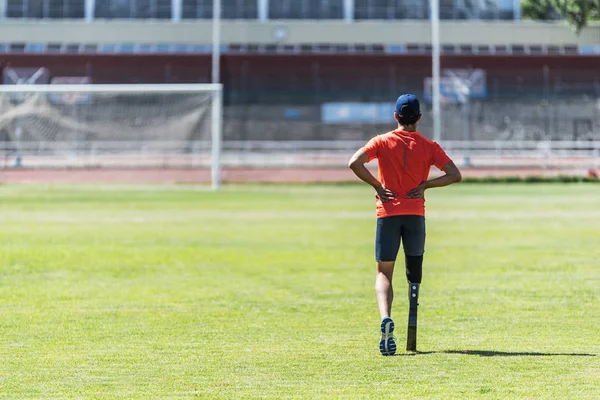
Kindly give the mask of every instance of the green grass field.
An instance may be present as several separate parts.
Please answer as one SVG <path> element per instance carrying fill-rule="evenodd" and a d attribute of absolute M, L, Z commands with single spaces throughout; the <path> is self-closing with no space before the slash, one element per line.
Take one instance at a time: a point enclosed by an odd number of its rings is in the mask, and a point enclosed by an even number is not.
<path fill-rule="evenodd" d="M 0 398 L 26 399 L 107 398 L 140 399 L 169 398 L 281 398 L 600 399 L 600 185 L 591 184 L 487 185 L 463 184 L 428 192 L 428 237 L 419 312 L 419 355 L 404 353 L 407 309 L 407 287 L 402 266 L 396 270 L 394 313 L 401 348 L 397 356 L 384 358 L 378 352 L 379 319 L 374 294 L 373 234 L 375 225 L 373 192 L 365 186 L 231 186 L 218 193 L 190 187 L 54 187 L 0 186 L 0 283 Z"/>

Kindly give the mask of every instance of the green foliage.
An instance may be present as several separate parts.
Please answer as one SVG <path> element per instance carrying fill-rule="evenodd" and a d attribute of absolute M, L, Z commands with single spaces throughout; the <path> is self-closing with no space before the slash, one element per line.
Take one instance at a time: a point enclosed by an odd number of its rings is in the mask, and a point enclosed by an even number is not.
<path fill-rule="evenodd" d="M 549 20 L 553 19 L 556 14 L 553 5 L 551 4 L 551 0 L 524 0 L 521 4 L 523 18 L 527 19 L 538 20 Z"/>
<path fill-rule="evenodd" d="M 586 26 L 589 20 L 596 18 L 600 15 L 600 0 L 551 0 L 556 9 L 568 22 L 575 30 L 578 33 Z"/>
<path fill-rule="evenodd" d="M 600 18 L 600 0 L 526 0 L 522 2 L 522 14 L 524 18 L 536 20 L 553 20 L 555 15 L 565 18 L 568 23 L 573 27 L 578 34 L 587 24 L 589 20 Z"/>
<path fill-rule="evenodd" d="M 394 315 L 400 349 L 397 357 L 382 358 L 378 353 L 379 321 L 374 292 L 373 234 L 375 230 L 373 191 L 365 185 L 257 185 L 227 186 L 218 194 L 191 186 L 155 187 L 40 187 L 0 186 L 0 305 L 0 397 L 10 399 L 456 399 L 597 399 L 600 392 L 600 344 L 598 340 L 600 188 L 589 184 L 456 185 L 427 192 L 428 232 L 419 315 L 419 355 L 404 352 L 407 315 L 407 289 L 401 264 L 396 267 Z"/>

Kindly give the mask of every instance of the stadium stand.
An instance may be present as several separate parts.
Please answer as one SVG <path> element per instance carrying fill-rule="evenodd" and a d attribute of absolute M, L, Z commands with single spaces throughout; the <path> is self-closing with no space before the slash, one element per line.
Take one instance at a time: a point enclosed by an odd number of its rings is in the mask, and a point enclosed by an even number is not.
<path fill-rule="evenodd" d="M 72 19 L 85 17 L 87 4 L 93 4 L 93 18 L 106 19 L 201 19 L 212 18 L 212 0 L 42 0 L 35 1 L 25 0 L 6 0 L 6 16 L 13 18 L 55 19 L 60 18 Z M 344 0 L 274 0 L 268 2 L 267 13 L 270 19 L 344 19 L 346 14 Z M 354 19 L 360 20 L 371 19 L 387 20 L 392 19 L 428 19 L 428 1 L 414 0 L 355 0 L 353 10 L 348 10 Z M 467 19 L 510 20 L 517 17 L 513 1 L 468 1 L 440 0 L 440 19 Z M 259 17 L 259 0 L 222 0 L 223 18 L 232 19 L 255 19 Z M 173 15 L 173 9 L 181 10 L 181 16 Z M 173 7 L 174 2 L 178 2 L 178 7 Z"/>
<path fill-rule="evenodd" d="M 225 140 L 272 140 L 293 139 L 314 140 L 363 139 L 390 126 L 376 122 L 347 124 L 323 123 L 322 106 L 329 102 L 386 103 L 402 90 L 424 95 L 424 80 L 431 74 L 428 1 L 412 0 L 223 0 L 222 59 L 221 75 L 225 88 Z M 514 1 L 441 1 L 443 68 L 481 68 L 487 75 L 487 97 L 472 101 L 470 119 L 473 138 L 482 140 L 517 137 L 536 140 L 540 138 L 581 138 L 600 131 L 597 100 L 600 95 L 600 27 L 589 27 L 579 37 L 560 25 L 506 22 L 520 17 Z M 10 67 L 47 67 L 52 76 L 89 76 L 94 83 L 176 83 L 209 82 L 210 70 L 212 0 L 8 0 L 0 3 L 0 18 L 4 18 L 0 70 Z M 443 108 L 443 121 L 448 139 L 462 139 L 464 119 L 456 105 L 446 104 Z M 423 120 L 423 129 L 430 132 L 432 123 L 427 113 Z M 58 19 L 37 24 L 32 19 Z"/>

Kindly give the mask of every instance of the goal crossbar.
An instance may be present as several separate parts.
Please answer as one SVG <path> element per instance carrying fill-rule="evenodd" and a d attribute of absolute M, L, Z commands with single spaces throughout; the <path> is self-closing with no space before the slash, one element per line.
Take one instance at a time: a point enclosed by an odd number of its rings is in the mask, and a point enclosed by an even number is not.
<path fill-rule="evenodd" d="M 222 92 L 223 84 L 54 84 L 44 84 L 40 85 L 32 84 L 24 84 L 20 85 L 0 85 L 0 93 L 62 93 L 75 92 L 98 93 L 179 93 L 202 92 Z"/>

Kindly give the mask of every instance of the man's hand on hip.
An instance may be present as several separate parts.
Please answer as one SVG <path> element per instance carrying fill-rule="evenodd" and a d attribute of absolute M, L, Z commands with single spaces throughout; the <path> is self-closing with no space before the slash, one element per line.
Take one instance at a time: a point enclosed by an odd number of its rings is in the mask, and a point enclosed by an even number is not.
<path fill-rule="evenodd" d="M 381 185 L 375 188 L 376 191 L 379 198 L 382 202 L 387 202 L 391 201 L 396 198 L 397 194 Z"/>
<path fill-rule="evenodd" d="M 412 190 L 407 193 L 407 197 L 413 199 L 424 199 L 424 193 L 427 187 L 426 186 L 425 182 L 423 182 L 416 188 Z"/>

